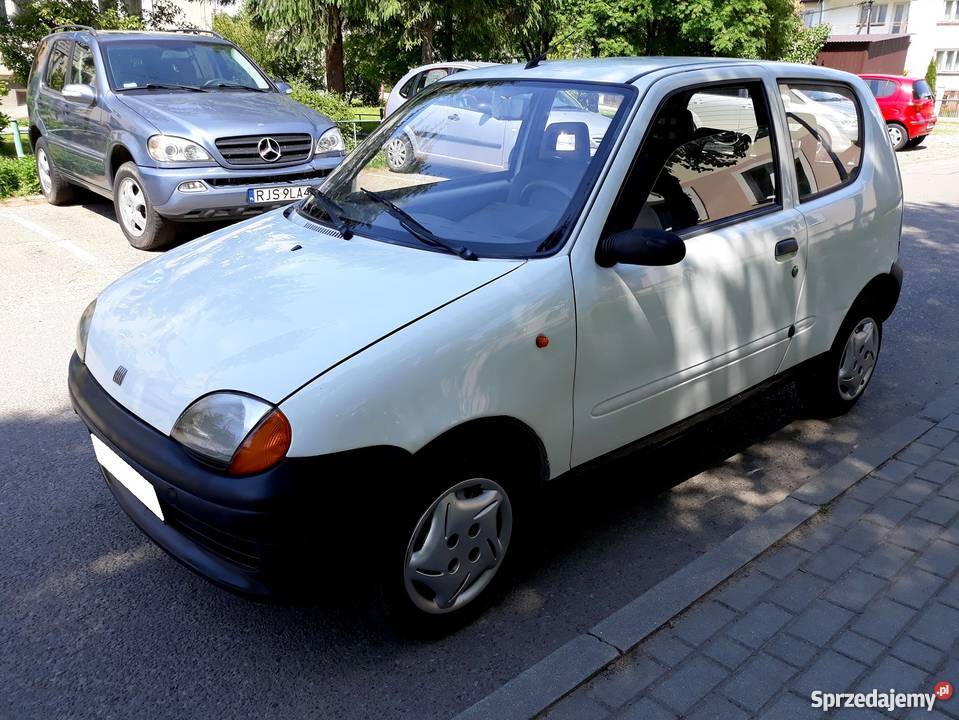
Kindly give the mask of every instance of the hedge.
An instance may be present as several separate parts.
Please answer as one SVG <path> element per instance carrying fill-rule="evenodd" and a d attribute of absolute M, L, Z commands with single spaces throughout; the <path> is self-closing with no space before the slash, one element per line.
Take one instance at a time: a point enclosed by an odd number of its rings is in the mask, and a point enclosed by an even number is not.
<path fill-rule="evenodd" d="M 0 198 L 25 195 L 36 194 L 40 192 L 40 188 L 36 173 L 34 159 L 31 155 L 23 158 L 0 157 Z"/>

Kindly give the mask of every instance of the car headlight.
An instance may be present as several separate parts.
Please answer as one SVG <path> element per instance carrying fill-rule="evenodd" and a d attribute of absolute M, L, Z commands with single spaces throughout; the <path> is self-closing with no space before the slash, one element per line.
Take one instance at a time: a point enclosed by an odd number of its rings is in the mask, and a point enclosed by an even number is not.
<path fill-rule="evenodd" d="M 85 356 L 88 337 L 96 305 L 96 299 L 93 299 L 84 310 L 80 317 L 76 331 L 76 351 L 81 361 L 85 361 Z"/>
<path fill-rule="evenodd" d="M 259 398 L 223 390 L 199 398 L 183 412 L 175 424 L 171 436 L 200 458 L 232 475 L 245 475 L 260 472 L 274 465 L 286 455 L 292 441 L 292 432 L 288 420 L 280 410 Z"/>
<path fill-rule="evenodd" d="M 195 142 L 182 138 L 163 135 L 155 135 L 148 138 L 147 146 L 148 152 L 153 159 L 159 162 L 185 162 L 208 161 L 212 158 L 205 149 Z"/>
<path fill-rule="evenodd" d="M 315 151 L 317 155 L 341 152 L 345 151 L 345 145 L 340 129 L 333 127 L 324 132 L 317 141 Z"/>

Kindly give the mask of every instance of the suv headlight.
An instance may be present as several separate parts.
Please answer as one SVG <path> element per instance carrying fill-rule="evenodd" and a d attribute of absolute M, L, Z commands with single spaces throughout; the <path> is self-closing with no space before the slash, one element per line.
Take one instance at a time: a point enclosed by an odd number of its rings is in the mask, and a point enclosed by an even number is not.
<path fill-rule="evenodd" d="M 210 161 L 211 157 L 205 149 L 195 142 L 182 138 L 163 135 L 154 135 L 149 138 L 147 144 L 148 152 L 153 159 L 159 162 L 187 162 Z"/>
<path fill-rule="evenodd" d="M 96 299 L 93 299 L 84 310 L 79 319 L 76 331 L 76 351 L 82 363 L 85 359 L 85 355 L 88 337 L 96 305 Z"/>
<path fill-rule="evenodd" d="M 255 397 L 227 391 L 210 393 L 197 400 L 182 413 L 171 432 L 171 436 L 200 458 L 232 475 L 245 475 L 260 472 L 274 465 L 285 456 L 291 444 L 292 434 L 289 422 L 281 411 L 268 403 Z"/>
<path fill-rule="evenodd" d="M 316 143 L 315 153 L 318 155 L 342 152 L 346 149 L 340 129 L 333 127 L 324 132 L 319 138 Z"/>

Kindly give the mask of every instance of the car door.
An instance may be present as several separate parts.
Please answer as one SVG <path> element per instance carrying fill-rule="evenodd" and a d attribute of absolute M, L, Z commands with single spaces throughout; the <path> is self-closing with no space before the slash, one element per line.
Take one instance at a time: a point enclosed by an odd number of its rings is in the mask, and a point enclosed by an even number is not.
<path fill-rule="evenodd" d="M 67 84 L 85 85 L 92 89 L 97 99 L 91 104 L 73 101 L 68 97 L 63 98 L 64 145 L 69 171 L 74 175 L 98 186 L 106 188 L 108 184 L 106 174 L 106 157 L 109 138 L 109 130 L 104 120 L 102 108 L 99 101 L 102 96 L 100 85 L 103 81 L 97 59 L 90 44 L 82 39 L 77 39 L 73 45 Z"/>
<path fill-rule="evenodd" d="M 634 139 L 631 165 L 604 222 L 586 224 L 597 229 L 578 237 L 571 256 L 577 311 L 577 359 L 574 395 L 574 432 L 570 463 L 575 466 L 694 415 L 764 381 L 778 371 L 791 337 L 804 273 L 805 227 L 799 212 L 792 208 L 791 183 L 784 187 L 779 159 L 785 149 L 781 114 L 771 111 L 776 86 L 759 67 L 674 74 L 651 85 L 630 131 L 645 136 L 637 151 Z M 673 231 L 685 241 L 686 257 L 677 264 L 663 268 L 621 264 L 600 268 L 595 259 L 597 243 L 607 234 L 636 228 Z M 689 100 L 712 89 L 740 100 L 741 90 L 751 102 L 753 117 L 737 131 L 696 124 Z"/>
<path fill-rule="evenodd" d="M 66 102 L 62 94 L 62 90 L 68 79 L 73 41 L 69 39 L 57 39 L 51 46 L 39 85 L 36 105 L 43 132 L 48 144 L 49 153 L 55 165 L 63 171 L 70 172 L 68 164 L 69 158 L 66 148 L 67 138 L 67 126 L 65 116 Z"/>

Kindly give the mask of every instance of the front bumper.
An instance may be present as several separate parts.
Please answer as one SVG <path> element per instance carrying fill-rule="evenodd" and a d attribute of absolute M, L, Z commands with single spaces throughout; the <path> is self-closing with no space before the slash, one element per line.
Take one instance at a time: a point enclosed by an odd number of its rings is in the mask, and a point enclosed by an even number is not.
<path fill-rule="evenodd" d="M 130 414 L 105 391 L 74 352 L 69 365 L 69 390 L 74 410 L 88 428 L 155 488 L 164 516 L 162 521 L 104 469 L 105 481 L 119 504 L 147 536 L 179 561 L 215 583 L 240 593 L 257 596 L 299 595 L 315 588 L 316 578 L 328 577 L 329 564 L 345 563 L 343 549 L 356 546 L 344 533 L 360 538 L 369 534 L 369 511 L 373 511 L 367 495 L 372 479 L 384 477 L 383 468 L 394 478 L 411 457 L 405 451 L 390 447 L 375 447 L 309 458 L 287 458 L 265 473 L 238 478 L 228 476 L 198 463 L 181 445 Z M 347 526 L 356 516 L 344 511 L 344 503 L 359 502 L 363 510 L 362 528 Z"/>
<path fill-rule="evenodd" d="M 179 220 L 209 220 L 233 218 L 261 213 L 284 204 L 248 205 L 247 189 L 251 187 L 272 187 L 300 184 L 315 184 L 341 163 L 343 157 L 313 158 L 310 162 L 279 168 L 228 169 L 220 166 L 185 168 L 163 168 L 142 166 L 138 168 L 148 196 L 159 215 Z M 182 182 L 199 179 L 208 188 L 203 192 L 183 192 L 177 189 Z"/>

